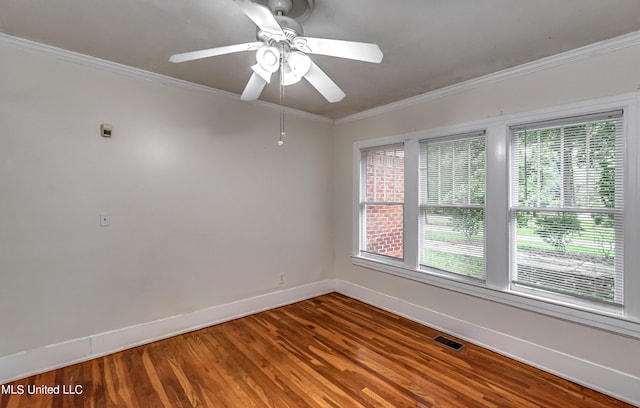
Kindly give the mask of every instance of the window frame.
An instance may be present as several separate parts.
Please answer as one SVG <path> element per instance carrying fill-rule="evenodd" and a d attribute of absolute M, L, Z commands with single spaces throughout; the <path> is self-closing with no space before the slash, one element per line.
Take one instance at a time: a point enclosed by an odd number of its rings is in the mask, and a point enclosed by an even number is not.
<path fill-rule="evenodd" d="M 353 219 L 352 264 L 407 279 L 582 324 L 640 339 L 640 297 L 633 295 L 640 292 L 640 273 L 633 273 L 640 261 L 640 251 L 631 250 L 640 246 L 640 213 L 631 209 L 640 207 L 640 92 L 601 98 L 527 112 L 507 115 L 380 138 L 357 141 L 353 146 Z M 542 297 L 527 291 L 515 291 L 511 286 L 511 197 L 510 128 L 524 123 L 546 121 L 615 110 L 624 110 L 623 120 L 625 151 L 624 163 L 625 229 L 624 289 L 626 302 L 622 307 L 571 298 L 569 302 L 561 297 Z M 486 179 L 485 224 L 493 226 L 485 230 L 485 258 L 486 280 L 481 281 L 418 266 L 419 168 L 419 141 L 427 139 L 476 131 L 486 129 Z M 404 260 L 398 262 L 367 256 L 359 251 L 359 195 L 360 153 L 362 149 L 404 142 L 405 148 L 405 181 Z"/>
<path fill-rule="evenodd" d="M 535 207 L 522 207 L 512 201 L 515 199 L 515 175 L 510 173 L 510 198 L 509 202 L 510 232 L 510 287 L 512 291 L 561 302 L 570 303 L 589 309 L 591 308 L 600 309 L 622 314 L 624 306 L 613 302 L 600 301 L 549 289 L 527 285 L 516 280 L 517 268 L 517 230 L 515 218 L 515 213 L 524 211 L 539 212 L 551 211 L 566 214 L 594 213 L 619 215 L 624 217 L 627 206 L 624 201 L 626 185 L 619 194 L 622 199 L 622 212 L 618 206 L 611 208 L 583 207 L 579 206 L 567 207 L 562 206 L 558 207 L 547 207 L 543 206 Z M 533 123 L 524 123 L 508 126 L 509 160 L 510 172 L 515 169 L 513 144 L 514 132 L 532 126 L 544 125 L 547 129 L 563 127 L 573 122 L 586 123 L 605 119 L 610 114 L 619 114 L 621 118 L 622 129 L 622 144 L 627 138 L 625 126 L 626 115 L 624 111 L 611 110 L 613 111 L 600 111 L 568 117 L 559 117 Z M 614 233 L 616 247 L 615 254 L 616 264 L 620 258 L 624 263 L 624 228 L 615 228 Z M 626 167 L 626 157 L 621 157 L 623 169 L 616 167 L 615 173 L 624 183 L 625 177 L 624 171 Z M 621 294 L 622 299 L 626 297 L 624 291 L 624 271 L 622 276 L 615 275 L 614 280 L 622 280 L 623 289 Z M 615 152 L 625 154 L 623 145 Z M 615 272 L 619 272 L 616 267 Z"/>
<path fill-rule="evenodd" d="M 419 226 L 420 235 L 418 241 L 418 247 L 420 251 L 417 260 L 419 269 L 428 272 L 435 269 L 440 273 L 446 275 L 452 275 L 462 279 L 483 282 L 486 280 L 486 264 L 485 260 L 486 252 L 486 237 L 484 233 L 486 225 L 486 187 L 486 131 L 484 128 L 469 132 L 452 134 L 440 137 L 424 138 L 419 140 L 420 156 L 422 155 L 422 146 L 427 146 L 436 143 L 444 143 L 465 140 L 482 137 L 484 144 L 485 165 L 484 172 L 484 195 L 482 204 L 430 204 L 427 203 L 428 199 L 423 203 L 420 199 L 418 204 L 419 208 L 418 221 L 419 225 L 423 227 L 425 214 L 429 207 L 451 208 L 464 209 L 477 209 L 482 210 L 483 216 L 482 224 L 483 228 L 482 243 L 482 276 L 480 277 L 441 269 L 422 263 L 424 233 Z M 422 195 L 422 189 L 426 187 L 420 179 L 420 165 L 418 169 L 419 174 L 418 191 Z M 428 167 L 428 159 L 425 157 L 425 162 Z"/>
<path fill-rule="evenodd" d="M 362 165 L 366 160 L 367 153 L 374 151 L 385 151 L 389 149 L 396 149 L 401 147 L 404 154 L 405 148 L 402 142 L 383 145 L 360 149 L 360 159 L 361 163 L 359 177 L 360 184 L 359 193 L 359 244 L 360 252 L 376 259 L 387 260 L 395 262 L 402 262 L 404 259 L 404 229 L 403 232 L 403 256 L 402 258 L 381 254 L 374 253 L 366 250 L 367 236 L 367 231 L 365 219 L 366 217 L 366 211 L 365 209 L 367 205 L 388 206 L 401 206 L 404 215 L 404 211 L 406 196 L 402 203 L 394 201 L 389 201 L 367 200 L 367 186 L 362 182 L 366 180 L 366 165 Z"/>

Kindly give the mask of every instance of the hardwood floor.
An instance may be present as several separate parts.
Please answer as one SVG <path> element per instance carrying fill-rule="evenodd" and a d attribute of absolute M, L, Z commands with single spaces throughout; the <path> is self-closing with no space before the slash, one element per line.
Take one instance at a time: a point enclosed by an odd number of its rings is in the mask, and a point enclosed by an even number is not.
<path fill-rule="evenodd" d="M 333 293 L 312 299 L 53 371 L 11 383 L 16 390 L 24 386 L 24 395 L 0 395 L 0 408 L 37 407 L 341 407 L 625 407 L 629 405 L 468 343 L 458 352 L 432 340 L 439 332 L 338 294 Z M 83 391 L 74 395 L 29 395 L 28 386 L 65 386 L 66 391 Z"/>

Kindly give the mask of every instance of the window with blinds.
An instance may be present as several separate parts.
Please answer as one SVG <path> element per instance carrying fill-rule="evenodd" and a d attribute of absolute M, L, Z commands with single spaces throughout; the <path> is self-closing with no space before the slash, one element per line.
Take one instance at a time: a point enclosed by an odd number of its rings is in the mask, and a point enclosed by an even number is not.
<path fill-rule="evenodd" d="M 371 254 L 394 258 L 403 259 L 404 243 L 403 228 L 404 206 L 404 148 L 401 144 L 392 146 L 380 147 L 362 152 L 361 197 L 361 251 Z"/>
<path fill-rule="evenodd" d="M 429 139 L 420 142 L 419 192 L 420 196 L 419 260 L 420 265 L 439 269 L 443 271 L 484 279 L 485 275 L 484 257 L 485 183 L 485 131 L 443 138 Z"/>
<path fill-rule="evenodd" d="M 623 111 L 616 111 L 511 127 L 512 200 L 511 215 L 512 237 L 512 281 L 515 289 L 542 289 L 535 292 L 544 295 L 553 293 L 619 305 L 623 304 L 623 158 Z"/>

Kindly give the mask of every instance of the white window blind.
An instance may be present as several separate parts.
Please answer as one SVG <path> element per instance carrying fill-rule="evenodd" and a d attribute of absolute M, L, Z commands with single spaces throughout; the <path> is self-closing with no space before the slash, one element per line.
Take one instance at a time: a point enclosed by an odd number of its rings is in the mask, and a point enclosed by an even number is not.
<path fill-rule="evenodd" d="M 616 111 L 512 127 L 512 172 L 512 278 L 514 289 L 533 289 L 542 296 L 553 293 L 619 305 L 623 305 L 623 208 L 623 111 Z"/>
<path fill-rule="evenodd" d="M 444 138 L 429 139 L 420 142 L 420 244 L 419 261 L 421 265 L 463 275 L 484 279 L 485 275 L 484 256 L 484 249 L 485 157 L 485 131 Z"/>
<path fill-rule="evenodd" d="M 404 147 L 400 145 L 393 145 L 362 151 L 361 198 L 361 251 L 371 254 L 402 259 L 404 254 L 403 218 L 404 214 Z"/>

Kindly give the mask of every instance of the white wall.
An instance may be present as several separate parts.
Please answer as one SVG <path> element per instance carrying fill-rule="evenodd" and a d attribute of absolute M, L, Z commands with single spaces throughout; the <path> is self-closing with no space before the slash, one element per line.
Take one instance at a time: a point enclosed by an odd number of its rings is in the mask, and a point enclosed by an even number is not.
<path fill-rule="evenodd" d="M 0 357 L 27 350 L 210 307 L 330 278 L 332 274 L 332 122 L 290 113 L 287 120 L 288 141 L 283 148 L 275 146 L 279 132 L 279 112 L 263 104 L 242 103 L 237 97 L 137 77 L 0 42 L 0 293 Z M 113 139 L 99 137 L 100 123 L 113 124 Z M 99 228 L 99 212 L 110 212 L 112 226 Z M 286 272 L 286 285 L 277 285 L 278 272 Z"/>
<path fill-rule="evenodd" d="M 382 307 L 425 311 L 426 319 L 418 319 L 494 349 L 570 377 L 573 368 L 585 366 L 561 367 L 545 359 L 550 355 L 567 356 L 574 362 L 582 362 L 595 369 L 602 367 L 607 373 L 619 373 L 627 381 L 624 385 L 608 384 L 606 378 L 596 378 L 601 371 L 579 373 L 573 378 L 639 404 L 640 394 L 637 389 L 640 382 L 640 340 L 626 337 L 443 289 L 353 265 L 350 258 L 352 252 L 353 142 L 458 124 L 485 118 L 545 108 L 594 98 L 633 92 L 640 88 L 640 45 L 633 46 L 567 60 L 561 63 L 521 72 L 517 75 L 496 76 L 494 80 L 479 81 L 472 86 L 463 87 L 431 97 L 426 96 L 414 103 L 405 103 L 338 121 L 334 130 L 335 272 L 347 292 L 360 293 L 363 299 L 376 299 Z"/>

